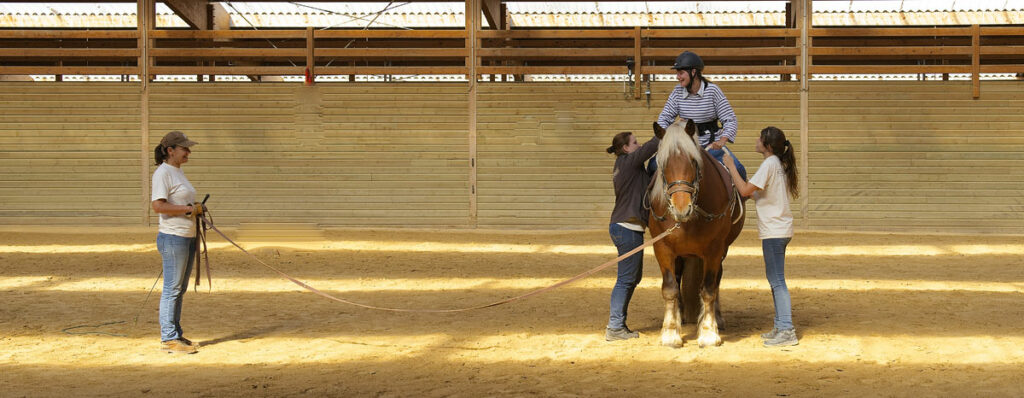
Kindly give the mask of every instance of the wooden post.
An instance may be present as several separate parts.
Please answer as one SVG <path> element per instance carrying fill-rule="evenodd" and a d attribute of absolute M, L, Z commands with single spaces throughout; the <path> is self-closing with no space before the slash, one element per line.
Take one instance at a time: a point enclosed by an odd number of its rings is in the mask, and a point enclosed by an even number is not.
<path fill-rule="evenodd" d="M 812 61 L 809 55 L 810 40 L 809 30 L 813 25 L 812 17 L 811 0 L 795 0 L 798 9 L 796 13 L 801 34 L 799 42 L 800 52 L 799 66 L 800 76 L 800 146 L 799 150 L 800 156 L 799 178 L 801 210 L 800 215 L 805 228 L 808 222 L 808 207 L 809 203 L 808 194 L 808 174 L 809 122 L 809 79 L 811 75 L 809 71 Z"/>
<path fill-rule="evenodd" d="M 139 49 L 138 67 L 141 92 L 140 93 L 140 175 L 142 208 L 140 213 L 142 226 L 150 226 L 150 213 L 149 154 L 151 150 L 149 140 L 149 83 L 150 79 L 149 72 L 150 60 L 148 51 L 151 46 L 148 31 L 153 28 L 155 19 L 154 0 L 137 0 L 137 27 L 139 35 L 137 45 Z"/>
<path fill-rule="evenodd" d="M 479 28 L 480 10 L 479 0 L 466 0 L 465 7 L 465 20 L 467 57 L 466 61 L 468 85 L 468 131 L 469 151 L 468 155 L 470 164 L 469 175 L 469 227 L 476 228 L 477 224 L 477 112 L 477 78 L 476 67 L 478 62 L 476 54 L 479 44 L 477 40 L 477 32 Z"/>
<path fill-rule="evenodd" d="M 978 99 L 980 96 L 980 26 L 976 24 L 971 26 L 972 34 L 972 94 L 974 99 Z"/>
<path fill-rule="evenodd" d="M 314 31 L 312 27 L 307 27 L 306 45 L 306 70 L 305 85 L 312 86 L 315 81 L 315 73 L 314 42 L 315 44 L 314 35 Z"/>
<path fill-rule="evenodd" d="M 635 81 L 634 94 L 634 99 L 641 99 L 641 72 L 643 63 L 642 62 L 642 31 L 640 26 L 636 26 L 634 32 L 634 77 Z"/>

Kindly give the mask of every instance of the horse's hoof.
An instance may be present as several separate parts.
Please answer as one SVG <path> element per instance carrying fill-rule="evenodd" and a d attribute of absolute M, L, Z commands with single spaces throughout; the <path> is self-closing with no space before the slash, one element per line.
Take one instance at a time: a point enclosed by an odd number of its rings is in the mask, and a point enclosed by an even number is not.
<path fill-rule="evenodd" d="M 722 345 L 722 339 L 718 336 L 702 336 L 698 338 L 698 345 L 700 348 L 704 348 L 718 346 Z"/>
<path fill-rule="evenodd" d="M 662 334 L 661 339 L 661 345 L 673 348 L 681 348 L 683 345 L 683 341 L 681 337 L 677 334 Z"/>

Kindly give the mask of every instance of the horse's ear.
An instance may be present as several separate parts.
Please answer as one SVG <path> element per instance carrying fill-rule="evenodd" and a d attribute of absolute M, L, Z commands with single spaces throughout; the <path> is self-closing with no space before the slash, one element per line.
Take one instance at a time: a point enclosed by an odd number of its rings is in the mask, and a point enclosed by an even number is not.
<path fill-rule="evenodd" d="M 654 134 L 657 138 L 661 139 L 664 137 L 666 130 L 660 126 L 657 122 L 653 122 L 652 124 L 653 126 L 653 130 Z"/>
<path fill-rule="evenodd" d="M 696 127 L 694 122 L 692 119 L 688 119 L 684 129 L 687 134 L 692 137 L 695 135 L 696 131 Z"/>

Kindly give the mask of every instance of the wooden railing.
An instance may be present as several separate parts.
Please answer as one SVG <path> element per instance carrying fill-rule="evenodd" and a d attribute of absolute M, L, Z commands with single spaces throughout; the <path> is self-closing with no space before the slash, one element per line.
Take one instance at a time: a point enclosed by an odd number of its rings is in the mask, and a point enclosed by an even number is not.
<path fill-rule="evenodd" d="M 798 74 L 801 70 L 798 60 L 801 50 L 799 29 L 783 28 L 691 29 L 653 29 L 640 28 L 622 29 L 477 30 L 475 37 L 475 59 L 468 59 L 472 53 L 466 30 L 236 30 L 230 31 L 150 30 L 146 44 L 137 30 L 0 30 L 0 74 L 50 74 L 141 75 L 140 60 L 147 53 L 149 75 L 262 75 L 469 74 L 473 62 L 478 75 L 571 74 L 626 74 L 628 60 L 635 65 L 635 75 L 672 73 L 668 68 L 681 49 L 694 50 L 706 60 L 708 74 Z M 974 26 L 958 27 L 911 28 L 901 27 L 856 28 L 809 28 L 807 72 L 817 74 L 940 73 L 979 73 L 1024 73 L 1024 30 L 1016 26 Z"/>

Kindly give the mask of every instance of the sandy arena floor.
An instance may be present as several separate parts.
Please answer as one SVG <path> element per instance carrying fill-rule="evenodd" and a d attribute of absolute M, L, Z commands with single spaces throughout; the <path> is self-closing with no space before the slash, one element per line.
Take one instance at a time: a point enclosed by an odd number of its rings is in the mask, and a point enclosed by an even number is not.
<path fill-rule="evenodd" d="M 187 293 L 182 321 L 187 337 L 202 344 L 198 355 L 172 355 L 158 351 L 157 292 L 140 307 L 160 268 L 152 230 L 81 229 L 74 233 L 39 228 L 19 233 L 10 227 L 0 233 L 0 396 L 323 396 L 672 396 L 1003 396 L 1024 396 L 1024 238 L 983 236 L 798 233 L 789 249 L 786 268 L 801 345 L 784 349 L 762 348 L 758 334 L 771 328 L 772 304 L 756 236 L 748 227 L 726 260 L 722 309 L 726 324 L 721 348 L 698 349 L 694 325 L 686 325 L 685 347 L 676 350 L 657 345 L 663 308 L 657 264 L 648 250 L 644 279 L 633 300 L 628 324 L 642 333 L 641 339 L 611 343 L 602 341 L 614 271 L 609 270 L 562 289 L 505 306 L 457 314 L 417 314 L 378 312 L 339 304 L 305 292 L 213 237 L 214 290 Z M 606 231 L 545 232 L 342 230 L 327 232 L 327 240 L 315 242 L 241 242 L 267 262 L 319 288 L 348 299 L 376 305 L 436 309 L 483 304 L 536 289 L 591 268 L 615 256 Z M 123 322 L 94 327 L 65 328 Z"/>

